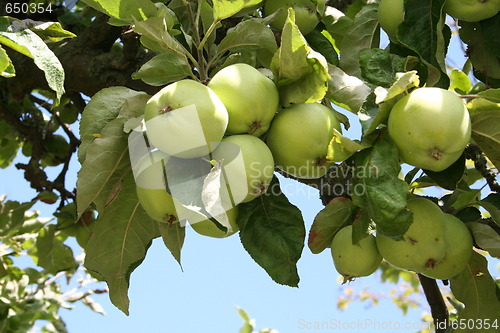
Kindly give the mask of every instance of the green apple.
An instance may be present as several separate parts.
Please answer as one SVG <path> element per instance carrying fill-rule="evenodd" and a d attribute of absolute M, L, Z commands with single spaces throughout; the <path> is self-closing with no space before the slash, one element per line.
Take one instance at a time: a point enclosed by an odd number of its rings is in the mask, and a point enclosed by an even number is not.
<path fill-rule="evenodd" d="M 397 37 L 396 33 L 399 25 L 403 20 L 404 16 L 404 0 L 381 0 L 379 4 L 378 13 L 379 22 L 381 27 L 387 34 L 392 41 L 397 41 Z"/>
<path fill-rule="evenodd" d="M 227 218 L 232 229 L 230 232 L 225 228 L 217 222 L 212 221 L 212 219 L 208 219 L 191 224 L 190 224 L 194 231 L 201 235 L 216 238 L 223 238 L 228 237 L 234 234 L 239 231 L 239 227 L 236 223 L 236 219 L 238 214 L 238 207 L 236 206 L 226 212 Z"/>
<path fill-rule="evenodd" d="M 446 245 L 446 252 L 444 258 L 431 267 L 426 267 L 419 272 L 431 278 L 445 280 L 453 277 L 463 271 L 466 267 L 473 250 L 473 239 L 466 225 L 460 220 L 454 216 L 449 214 L 444 214 L 446 223 L 446 233 L 445 237 Z"/>
<path fill-rule="evenodd" d="M 384 259 L 394 266 L 400 268 L 409 270 L 420 271 L 427 267 L 431 267 L 444 258 L 446 251 L 446 242 L 445 238 L 446 230 L 446 224 L 444 214 L 439 207 L 429 200 L 422 198 L 408 200 L 407 207 L 413 214 L 413 221 L 406 233 L 403 236 L 403 240 L 397 241 L 377 233 L 377 244 L 380 252 Z"/>
<path fill-rule="evenodd" d="M 169 223 L 178 222 L 178 217 L 173 199 L 167 189 L 166 176 L 164 171 L 165 165 L 170 157 L 170 155 L 158 150 L 149 153 L 143 157 L 133 165 L 133 168 L 136 185 L 137 196 L 142 207 L 151 218 L 157 221 Z"/>
<path fill-rule="evenodd" d="M 500 0 L 446 0 L 443 8 L 444 12 L 457 19 L 470 22 L 475 22 L 479 21 L 495 16 L 500 10 Z"/>
<path fill-rule="evenodd" d="M 458 95 L 451 91 L 433 87 L 418 88 L 397 102 L 392 109 L 388 121 L 389 134 L 397 146 L 402 160 L 407 163 L 417 167 L 437 172 L 446 169 L 458 159 L 469 142 L 471 134 L 471 123 L 469 114 L 464 103 Z"/>
<path fill-rule="evenodd" d="M 267 135 L 266 141 L 274 157 L 277 166 L 295 177 L 304 179 L 319 178 L 324 175 L 335 160 L 335 153 L 333 149 L 333 145 L 334 129 L 341 131 L 340 123 L 332 111 L 327 107 L 318 103 L 311 103 L 309 104 L 299 104 L 293 105 L 279 112 L 273 121 Z"/>
<path fill-rule="evenodd" d="M 272 153 L 263 141 L 254 136 L 246 134 L 235 135 L 224 138 L 219 146 L 214 152 L 212 156 L 213 160 L 221 163 L 227 185 L 228 185 L 234 204 L 238 204 L 241 202 L 248 202 L 256 198 L 265 193 L 274 175 L 274 161 Z"/>
<path fill-rule="evenodd" d="M 352 239 L 352 224 L 339 230 L 333 238 L 331 245 L 331 252 L 336 270 L 344 277 L 345 282 L 357 277 L 368 276 L 375 272 L 383 259 L 377 248 L 375 237 L 372 234 L 359 241 L 359 243 L 353 244 Z"/>
<path fill-rule="evenodd" d="M 265 2 L 264 9 L 265 16 L 268 16 L 276 12 L 281 9 L 281 11 L 274 20 L 270 23 L 271 27 L 277 30 L 281 30 L 285 23 L 288 13 L 287 9 L 291 7 L 295 10 L 295 22 L 303 35 L 310 33 L 315 28 L 319 21 L 317 14 L 315 2 L 308 0 L 270 0 Z"/>
<path fill-rule="evenodd" d="M 239 63 L 224 68 L 217 73 L 209 82 L 208 87 L 212 89 L 223 102 L 229 115 L 229 121 L 226 133 L 232 134 L 251 134 L 256 136 L 260 136 L 269 129 L 270 124 L 278 109 L 279 105 L 279 96 L 277 88 L 271 80 L 249 64 Z"/>
<path fill-rule="evenodd" d="M 165 87 L 149 99 L 146 105 L 144 117 L 146 122 L 146 131 L 149 142 L 162 151 L 170 155 L 182 158 L 191 158 L 200 157 L 208 154 L 214 150 L 222 138 L 227 127 L 228 121 L 228 114 L 224 105 L 217 95 L 208 87 L 196 81 L 186 79 L 171 84 Z"/>

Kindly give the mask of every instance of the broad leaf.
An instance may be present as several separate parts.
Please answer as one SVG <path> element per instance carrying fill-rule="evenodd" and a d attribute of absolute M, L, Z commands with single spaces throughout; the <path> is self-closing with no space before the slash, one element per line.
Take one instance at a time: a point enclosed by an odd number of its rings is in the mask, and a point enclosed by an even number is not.
<path fill-rule="evenodd" d="M 335 49 L 334 45 L 335 41 L 331 40 L 331 36 L 329 36 L 327 32 L 321 32 L 316 29 L 309 33 L 305 36 L 306 40 L 311 47 L 316 51 L 322 54 L 328 62 L 329 64 L 338 65 L 339 57 Z"/>
<path fill-rule="evenodd" d="M 457 161 L 456 161 L 450 166 L 444 170 L 439 172 L 428 170 L 424 170 L 427 175 L 439 186 L 445 189 L 452 190 L 456 189 L 459 183 L 462 179 L 464 175 L 465 169 L 465 154 L 462 154 Z"/>
<path fill-rule="evenodd" d="M 192 75 L 191 68 L 185 55 L 172 52 L 165 52 L 167 53 L 160 54 L 154 57 L 142 66 L 138 71 L 133 74 L 133 79 L 141 79 L 146 83 L 153 86 L 161 86 L 184 78 Z"/>
<path fill-rule="evenodd" d="M 227 52 L 258 51 L 260 56 L 265 63 L 268 58 L 268 63 L 263 64 L 268 67 L 272 58 L 278 47 L 273 32 L 269 27 L 258 21 L 252 20 L 246 20 L 248 21 L 243 21 L 228 31 L 226 36 L 222 40 L 219 45 L 217 51 L 217 57 L 220 57 Z"/>
<path fill-rule="evenodd" d="M 77 36 L 73 33 L 62 28 L 61 24 L 58 22 L 49 22 L 26 20 L 21 21 L 13 21 L 23 26 L 23 28 L 27 28 L 31 30 L 37 34 L 44 42 L 55 42 L 67 38 L 72 38 Z"/>
<path fill-rule="evenodd" d="M 0 43 L 4 44 L 25 55 L 33 59 L 36 66 L 45 73 L 45 77 L 50 88 L 56 92 L 56 104 L 58 104 L 61 97 L 64 93 L 64 70 L 59 60 L 39 36 L 29 29 L 20 24 L 16 24 L 17 20 L 11 20 L 7 17 L 0 17 Z"/>
<path fill-rule="evenodd" d="M 161 236 L 165 245 L 182 268 L 181 261 L 181 251 L 184 243 L 185 235 L 185 226 L 183 226 L 179 223 L 162 223 L 158 222 L 158 225 Z"/>
<path fill-rule="evenodd" d="M 25 219 L 25 213 L 33 206 L 34 202 L 20 203 L 16 201 L 5 201 L 5 197 L 0 196 L 0 236 L 7 236 L 12 233 L 14 233 L 20 227 L 21 227 Z"/>
<path fill-rule="evenodd" d="M 264 0 L 213 0 L 214 16 L 214 20 L 222 20 L 230 17 L 236 14 L 242 10 L 242 9 L 251 7 L 260 4 Z"/>
<path fill-rule="evenodd" d="M 128 152 L 128 143 L 127 136 L 123 129 L 125 118 L 118 118 L 107 124 L 102 131 L 100 136 L 89 146 L 87 156 L 78 174 L 77 187 L 77 198 L 78 216 L 82 215 L 92 202 L 96 203 L 97 210 L 102 213 L 104 209 L 114 198 L 121 188 L 124 177 L 131 173 L 131 169 L 130 160 Z"/>
<path fill-rule="evenodd" d="M 367 97 L 371 94 L 372 90 L 362 81 L 355 76 L 351 76 L 342 71 L 340 68 L 332 65 L 328 65 L 329 76 L 331 77 L 328 83 L 328 88 L 326 96 L 332 102 L 341 107 L 354 113 L 357 113 L 361 108 Z"/>
<path fill-rule="evenodd" d="M 81 164 L 84 162 L 89 147 L 95 139 L 99 137 L 104 127 L 112 120 L 116 118 L 120 115 L 122 109 L 129 106 L 127 101 L 139 96 L 149 96 L 143 92 L 138 92 L 125 87 L 111 87 L 103 89 L 94 95 L 87 105 L 83 113 L 80 123 L 80 137 L 82 142 L 78 150 L 78 158 Z M 145 104 L 135 105 L 137 113 L 143 112 Z M 130 118 L 128 115 L 123 116 Z"/>
<path fill-rule="evenodd" d="M 496 224 L 500 226 L 500 194 L 498 193 L 492 193 L 489 195 L 484 199 L 478 202 L 479 206 L 480 205 L 489 212 L 492 218 Z"/>
<path fill-rule="evenodd" d="M 268 189 L 267 193 L 252 201 L 238 206 L 239 210 L 237 221 L 241 242 L 248 253 L 270 276 L 276 283 L 292 286 L 298 286 L 299 278 L 297 270 L 297 262 L 301 256 L 304 244 L 305 234 L 304 222 L 300 210 L 289 202 L 285 196 L 279 189 L 279 182 L 275 177 Z"/>
<path fill-rule="evenodd" d="M 458 93 L 459 94 L 467 94 L 470 90 L 472 88 L 472 84 L 470 78 L 462 71 L 457 69 L 453 69 L 450 74 L 451 80 L 450 85 L 450 89 Z"/>
<path fill-rule="evenodd" d="M 99 216 L 95 223 L 92 235 L 87 244 L 86 249 L 85 265 L 88 270 L 96 272 L 106 280 L 109 288 L 109 295 L 112 303 L 127 315 L 129 304 L 128 291 L 130 275 L 143 261 L 153 239 L 161 236 L 157 225 L 146 213 L 141 207 L 137 198 L 134 179 L 131 172 L 123 181 L 123 187 L 118 196 Z"/>
<path fill-rule="evenodd" d="M 295 13 L 291 7 L 282 33 L 281 46 L 273 59 L 271 66 L 280 94 L 280 102 L 282 106 L 287 106 L 293 103 L 310 103 L 315 102 L 325 97 L 327 90 L 327 83 L 330 79 L 327 61 L 321 54 L 311 49 L 295 24 Z"/>
<path fill-rule="evenodd" d="M 451 279 L 451 289 L 455 297 L 461 302 L 465 304 L 465 309 L 459 313 L 459 320 L 466 323 L 469 320 L 476 320 L 480 317 L 483 323 L 488 319 L 491 325 L 495 319 L 498 321 L 500 310 L 500 301 L 499 297 L 500 291 L 494 280 L 488 271 L 486 258 L 474 251 L 466 268 L 463 272 Z M 492 333 L 491 328 L 480 328 L 476 326 L 473 332 L 482 333 Z M 468 328 L 464 329 L 459 327 L 454 333 L 471 332 Z"/>
<path fill-rule="evenodd" d="M 153 17 L 143 21 L 136 22 L 134 26 L 134 30 L 142 35 L 141 41 L 146 47 L 158 52 L 175 52 L 182 56 L 188 56 L 189 54 L 179 41 L 171 35 L 170 30 L 165 19 L 160 17 Z"/>
<path fill-rule="evenodd" d="M 79 266 L 75 260 L 73 252 L 70 247 L 69 247 L 63 243 L 64 238 L 59 238 L 56 234 L 56 225 L 48 225 L 40 230 L 34 247 L 29 250 L 29 254 L 34 260 L 36 264 L 43 268 L 49 273 L 54 275 L 61 271 L 74 270 Z"/>
<path fill-rule="evenodd" d="M 367 210 L 368 216 L 377 224 L 377 231 L 388 237 L 397 239 L 405 233 L 409 227 L 412 221 L 412 214 L 405 208 L 407 199 L 408 187 L 407 183 L 398 178 L 400 170 L 399 155 L 396 147 L 388 135 L 387 131 L 383 131 L 376 140 L 373 147 L 363 150 L 354 156 L 356 168 L 354 172 L 354 176 L 351 191 L 354 204 Z"/>
<path fill-rule="evenodd" d="M 331 245 L 333 238 L 337 232 L 339 230 L 343 227 L 348 225 L 352 222 L 356 208 L 350 199 L 343 197 L 336 197 L 317 214 L 310 229 L 308 239 L 308 245 L 311 252 L 315 254 L 320 253 Z"/>
<path fill-rule="evenodd" d="M 397 38 L 403 45 L 417 53 L 428 68 L 427 86 L 438 86 L 445 89 L 449 88 L 449 79 L 446 73 L 446 67 L 444 61 L 448 43 L 451 36 L 449 27 L 445 23 L 445 16 L 442 12 L 442 8 L 445 0 L 422 1 L 420 0 L 405 0 L 405 17 L 403 22 L 398 26 L 397 33 Z"/>
<path fill-rule="evenodd" d="M 346 34 L 347 38 L 343 38 L 340 47 L 341 58 L 340 59 L 340 66 L 347 74 L 361 78 L 362 76 L 359 60 L 359 56 L 363 50 L 370 49 L 375 43 L 378 37 L 379 28 L 378 13 L 378 4 L 368 4 L 361 9 L 356 15 L 352 24 Z"/>
<path fill-rule="evenodd" d="M 492 228 L 486 224 L 473 222 L 467 224 L 473 235 L 475 241 L 481 249 L 486 251 L 493 257 L 500 258 L 500 235 Z"/>
<path fill-rule="evenodd" d="M 83 0 L 83 2 L 101 12 L 113 17 L 131 22 L 135 20 L 143 20 L 156 14 L 157 8 L 151 0 L 136 0 L 132 1 L 128 0 Z"/>
<path fill-rule="evenodd" d="M 3 47 L 2 48 L 0 44 L 0 75 L 7 78 L 16 76 L 15 75 L 15 69 L 10 58 Z"/>
<path fill-rule="evenodd" d="M 359 59 L 362 77 L 372 84 L 377 86 L 390 87 L 396 79 L 396 74 L 405 71 L 406 58 L 392 54 L 385 50 L 374 48 L 363 50 L 360 55 Z"/>
<path fill-rule="evenodd" d="M 471 117 L 472 127 L 472 138 L 495 166 L 496 168 L 500 168 L 500 129 L 498 125 L 500 122 L 500 111 L 487 111 L 483 112 L 477 113 Z"/>

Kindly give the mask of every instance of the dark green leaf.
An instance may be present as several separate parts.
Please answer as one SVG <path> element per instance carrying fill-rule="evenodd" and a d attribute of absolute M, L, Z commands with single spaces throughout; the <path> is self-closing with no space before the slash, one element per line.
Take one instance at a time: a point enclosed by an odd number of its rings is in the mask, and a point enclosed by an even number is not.
<path fill-rule="evenodd" d="M 308 43 L 312 48 L 314 50 L 322 54 L 329 63 L 334 65 L 338 65 L 338 55 L 331 41 L 326 37 L 318 30 L 313 30 L 312 32 L 308 33 L 305 37 Z"/>
<path fill-rule="evenodd" d="M 427 86 L 438 86 L 447 89 L 449 86 L 449 80 L 444 61 L 449 37 L 449 27 L 445 32 L 445 18 L 441 11 L 445 0 L 426 1 L 416 0 L 405 0 L 405 17 L 403 22 L 398 26 L 397 35 L 398 40 L 404 45 L 418 54 L 427 65 L 429 73 L 427 80 Z"/>
<path fill-rule="evenodd" d="M 497 286 L 494 280 L 488 271 L 487 259 L 478 253 L 473 252 L 466 269 L 461 273 L 451 279 L 451 289 L 455 297 L 461 302 L 465 304 L 465 309 L 459 313 L 459 320 L 464 321 L 481 319 L 484 324 L 488 318 L 491 323 L 499 318 L 500 308 L 500 301 L 498 297 L 499 291 Z M 477 325 L 474 329 L 474 333 L 492 333 L 491 328 L 480 328 Z M 461 333 L 470 332 L 470 329 L 462 329 L 458 328 L 454 333 Z"/>
<path fill-rule="evenodd" d="M 500 35 L 497 33 L 500 29 L 500 12 L 498 14 L 492 17 L 487 19 L 480 22 L 483 37 L 484 39 L 485 45 L 487 45 L 489 49 L 497 58 L 500 57 Z"/>
<path fill-rule="evenodd" d="M 462 154 L 459 159 L 446 169 L 442 171 L 438 172 L 428 170 L 424 170 L 427 175 L 441 187 L 450 190 L 456 189 L 458 184 L 464 175 L 465 169 L 465 154 Z"/>
<path fill-rule="evenodd" d="M 266 194 L 250 202 L 238 205 L 239 211 L 237 222 L 240 229 L 240 238 L 244 247 L 250 255 L 270 276 L 276 283 L 292 286 L 298 286 L 299 278 L 297 271 L 297 261 L 300 259 L 304 244 L 305 234 L 304 222 L 300 210 L 289 202 L 285 195 L 280 191 L 278 179 L 274 177 Z"/>
<path fill-rule="evenodd" d="M 482 217 L 481 212 L 475 207 L 467 207 L 463 209 L 462 209 L 455 214 L 455 216 L 461 220 L 466 223 L 477 221 L 481 219 Z"/>
<path fill-rule="evenodd" d="M 367 211 L 365 209 L 361 209 L 358 213 L 354 220 L 352 224 L 352 243 L 355 244 L 359 243 L 363 239 L 371 234 L 372 228 L 372 223 L 369 216 Z"/>
<path fill-rule="evenodd" d="M 168 52 L 161 54 L 154 57 L 142 66 L 138 71 L 133 74 L 133 79 L 141 79 L 146 83 L 155 86 L 161 86 L 184 78 L 192 75 L 190 66 L 185 55 L 172 52 Z"/>
<path fill-rule="evenodd" d="M 499 128 L 500 120 L 500 111 L 486 111 L 474 114 L 471 118 L 472 126 L 472 138 L 481 149 L 496 167 L 500 169 L 500 132 Z"/>
<path fill-rule="evenodd" d="M 128 291 L 130 275 L 143 261 L 153 239 L 161 236 L 157 225 L 146 213 L 141 207 L 137 198 L 135 182 L 131 171 L 124 180 L 122 189 L 115 200 L 101 213 L 95 223 L 92 235 L 86 246 L 85 266 L 88 270 L 96 272 L 106 280 L 109 288 L 111 302 L 128 316 L 128 305 L 129 307 Z"/>
<path fill-rule="evenodd" d="M 500 194 L 498 193 L 492 193 L 489 195 L 484 199 L 478 202 L 481 206 L 489 212 L 492 218 L 495 222 L 496 224 L 500 226 Z"/>
<path fill-rule="evenodd" d="M 25 219 L 25 212 L 33 206 L 34 202 L 21 203 L 14 201 L 4 201 L 5 197 L 0 197 L 0 236 L 7 236 L 11 233 L 15 233 L 17 229 L 21 227 Z"/>
<path fill-rule="evenodd" d="M 467 224 L 473 235 L 474 239 L 481 249 L 489 252 L 492 257 L 500 258 L 500 235 L 492 228 L 486 224 L 480 223 L 476 223 L 472 222 Z"/>
<path fill-rule="evenodd" d="M 363 50 L 360 54 L 359 60 L 360 64 L 362 77 L 372 84 L 377 86 L 390 87 L 396 79 L 396 73 L 405 71 L 405 65 L 406 59 L 402 57 L 393 54 L 381 49 L 374 48 Z"/>
<path fill-rule="evenodd" d="M 394 238 L 398 238 L 406 232 L 412 221 L 412 214 L 405 208 L 407 199 L 408 189 L 408 184 L 402 180 L 398 178 L 400 170 L 399 157 L 397 149 L 386 131 L 382 131 L 374 143 L 373 147 L 361 151 L 354 155 L 356 168 L 351 189 L 351 193 L 354 204 L 367 210 L 368 216 L 377 224 L 377 231 L 388 237 Z"/>
<path fill-rule="evenodd" d="M 343 197 L 338 197 L 333 199 L 330 203 L 317 214 L 309 231 L 308 244 L 310 251 L 315 254 L 320 253 L 331 245 L 333 238 L 339 229 L 352 223 L 355 207 L 350 199 Z"/>
<path fill-rule="evenodd" d="M 367 98 L 372 92 L 371 88 L 369 87 L 362 81 L 356 77 L 348 75 L 339 68 L 333 65 L 328 65 L 329 76 L 331 77 L 328 83 L 328 89 L 326 95 L 327 98 L 334 103 L 350 111 L 356 115 L 361 109 Z"/>
<path fill-rule="evenodd" d="M 185 228 L 179 223 L 175 223 L 171 224 L 167 223 L 158 223 L 159 230 L 161 234 L 164 243 L 180 266 L 182 267 L 181 262 L 181 251 L 184 243 L 185 235 Z"/>

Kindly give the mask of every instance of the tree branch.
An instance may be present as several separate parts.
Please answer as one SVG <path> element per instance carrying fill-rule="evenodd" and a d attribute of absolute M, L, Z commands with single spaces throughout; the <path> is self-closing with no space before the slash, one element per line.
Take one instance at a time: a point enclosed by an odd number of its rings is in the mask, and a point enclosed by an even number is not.
<path fill-rule="evenodd" d="M 436 280 L 427 277 L 422 275 L 423 274 L 418 274 L 419 279 L 428 303 L 431 309 L 431 313 L 434 320 L 435 327 L 435 333 L 444 333 L 447 329 L 441 327 L 443 322 L 447 324 L 444 326 L 448 327 L 449 323 L 449 315 L 448 310 L 438 286 Z"/>
<path fill-rule="evenodd" d="M 478 146 L 473 144 L 470 144 L 466 147 L 465 152 L 466 158 L 472 160 L 474 163 L 475 168 L 477 169 L 486 180 L 487 183 L 491 190 L 491 191 L 495 192 L 500 193 L 500 186 L 495 178 L 499 175 L 488 168 L 486 157 L 482 151 Z"/>

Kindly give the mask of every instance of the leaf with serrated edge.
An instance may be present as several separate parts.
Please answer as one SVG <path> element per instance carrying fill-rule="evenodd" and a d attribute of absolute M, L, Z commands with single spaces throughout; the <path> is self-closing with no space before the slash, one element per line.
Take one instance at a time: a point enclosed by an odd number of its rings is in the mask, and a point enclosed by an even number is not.
<path fill-rule="evenodd" d="M 132 1 L 128 0 L 82 0 L 83 2 L 97 10 L 115 18 L 132 21 L 132 18 L 138 20 L 143 20 L 156 14 L 157 9 L 153 2 L 149 0 L 136 0 Z"/>
<path fill-rule="evenodd" d="M 183 55 L 173 52 L 165 52 L 154 57 L 143 65 L 138 71 L 133 74 L 133 79 L 140 79 L 146 83 L 155 86 L 161 86 L 187 77 L 192 75 L 191 68 L 185 55 Z"/>
<path fill-rule="evenodd" d="M 377 231 L 388 237 L 395 238 L 401 237 L 408 229 L 412 221 L 412 214 L 405 208 L 407 200 L 408 186 L 406 182 L 398 177 L 401 168 L 397 148 L 390 138 L 386 130 L 383 130 L 375 141 L 373 146 L 361 151 L 354 155 L 356 167 L 351 188 L 352 201 L 358 206 L 366 209 L 370 218 L 377 224 Z"/>
<path fill-rule="evenodd" d="M 78 150 L 78 158 L 81 164 L 85 159 L 88 148 L 96 138 L 95 135 L 100 134 L 104 127 L 112 120 L 118 117 L 128 100 L 140 96 L 147 98 L 147 94 L 143 92 L 139 92 L 125 87 L 112 87 L 103 89 L 94 95 L 85 108 L 80 123 L 80 137 L 82 142 Z"/>
<path fill-rule="evenodd" d="M 496 224 L 500 226 L 500 194 L 498 193 L 491 193 L 491 194 L 487 196 L 487 197 L 477 203 L 480 205 L 489 212 L 492 218 Z"/>
<path fill-rule="evenodd" d="M 96 205 L 97 210 L 101 213 L 105 207 L 109 202 L 110 195 L 114 193 L 114 189 L 121 184 L 122 179 L 131 171 L 130 158 L 129 160 L 127 134 L 123 131 L 123 127 L 126 120 L 125 118 L 118 118 L 108 123 L 103 129 L 100 137 L 93 141 L 88 150 L 87 156 L 78 174 L 77 185 L 77 197 L 78 217 L 82 214 L 93 201 Z"/>
<path fill-rule="evenodd" d="M 35 202 L 33 200 L 32 202 L 20 203 L 16 201 L 4 201 L 4 197 L 0 196 L 0 236 L 7 236 L 10 234 L 15 232 L 23 223 L 25 219 L 25 215 L 26 211 L 32 207 Z"/>
<path fill-rule="evenodd" d="M 371 94 L 372 90 L 362 81 L 355 76 L 351 76 L 342 71 L 340 68 L 329 64 L 328 67 L 329 74 L 331 78 L 328 82 L 328 88 L 326 96 L 330 101 L 343 108 L 356 114 L 361 108 L 367 97 Z"/>
<path fill-rule="evenodd" d="M 479 317 L 484 323 L 488 318 L 491 324 L 494 320 L 498 320 L 498 316 L 500 312 L 500 301 L 498 297 L 500 292 L 494 280 L 488 271 L 487 262 L 486 258 L 474 251 L 468 264 L 462 272 L 450 280 L 451 284 L 451 289 L 456 299 L 465 304 L 465 309 L 459 313 L 459 320 L 466 323 L 468 319 L 476 321 Z M 474 328 L 474 333 L 492 333 L 491 328 L 479 328 L 479 326 Z M 470 332 L 470 329 L 462 329 L 458 328 L 454 333 L 461 333 Z"/>
<path fill-rule="evenodd" d="M 161 236 L 165 245 L 171 253 L 172 255 L 182 268 L 181 259 L 181 251 L 184 243 L 185 235 L 185 227 L 179 223 L 175 223 L 171 224 L 158 222 L 158 225 Z"/>
<path fill-rule="evenodd" d="M 500 123 L 500 111 L 484 111 L 473 115 L 471 118 L 472 128 L 472 138 L 495 166 L 496 168 L 500 168 L 500 126 L 497 125 Z"/>
<path fill-rule="evenodd" d="M 500 236 L 494 229 L 489 226 L 485 224 L 473 222 L 467 224 L 473 235 L 474 239 L 481 249 L 486 251 L 493 257 L 500 258 Z"/>
<path fill-rule="evenodd" d="M 342 197 L 335 198 L 317 214 L 310 229 L 308 239 L 308 246 L 312 253 L 316 254 L 321 252 L 330 246 L 334 237 L 338 230 L 352 222 L 355 207 L 350 199 Z"/>
<path fill-rule="evenodd" d="M 144 259 L 152 240 L 160 236 L 158 224 L 153 221 L 141 207 L 136 194 L 136 185 L 131 171 L 123 181 L 123 188 L 116 199 L 101 213 L 95 223 L 92 235 L 87 244 L 86 248 L 85 267 L 91 271 L 95 271 L 105 279 L 108 285 L 110 299 L 113 304 L 127 315 L 129 303 L 128 294 L 129 280 L 132 272 Z"/>
<path fill-rule="evenodd" d="M 304 244 L 305 232 L 304 222 L 300 210 L 289 202 L 285 195 L 279 190 L 279 182 L 275 176 L 266 193 L 250 202 L 239 205 L 237 223 L 240 229 L 240 239 L 245 249 L 250 255 L 270 276 L 276 283 L 292 286 L 298 286 L 299 278 L 297 270 L 297 261 L 300 259 Z"/>

